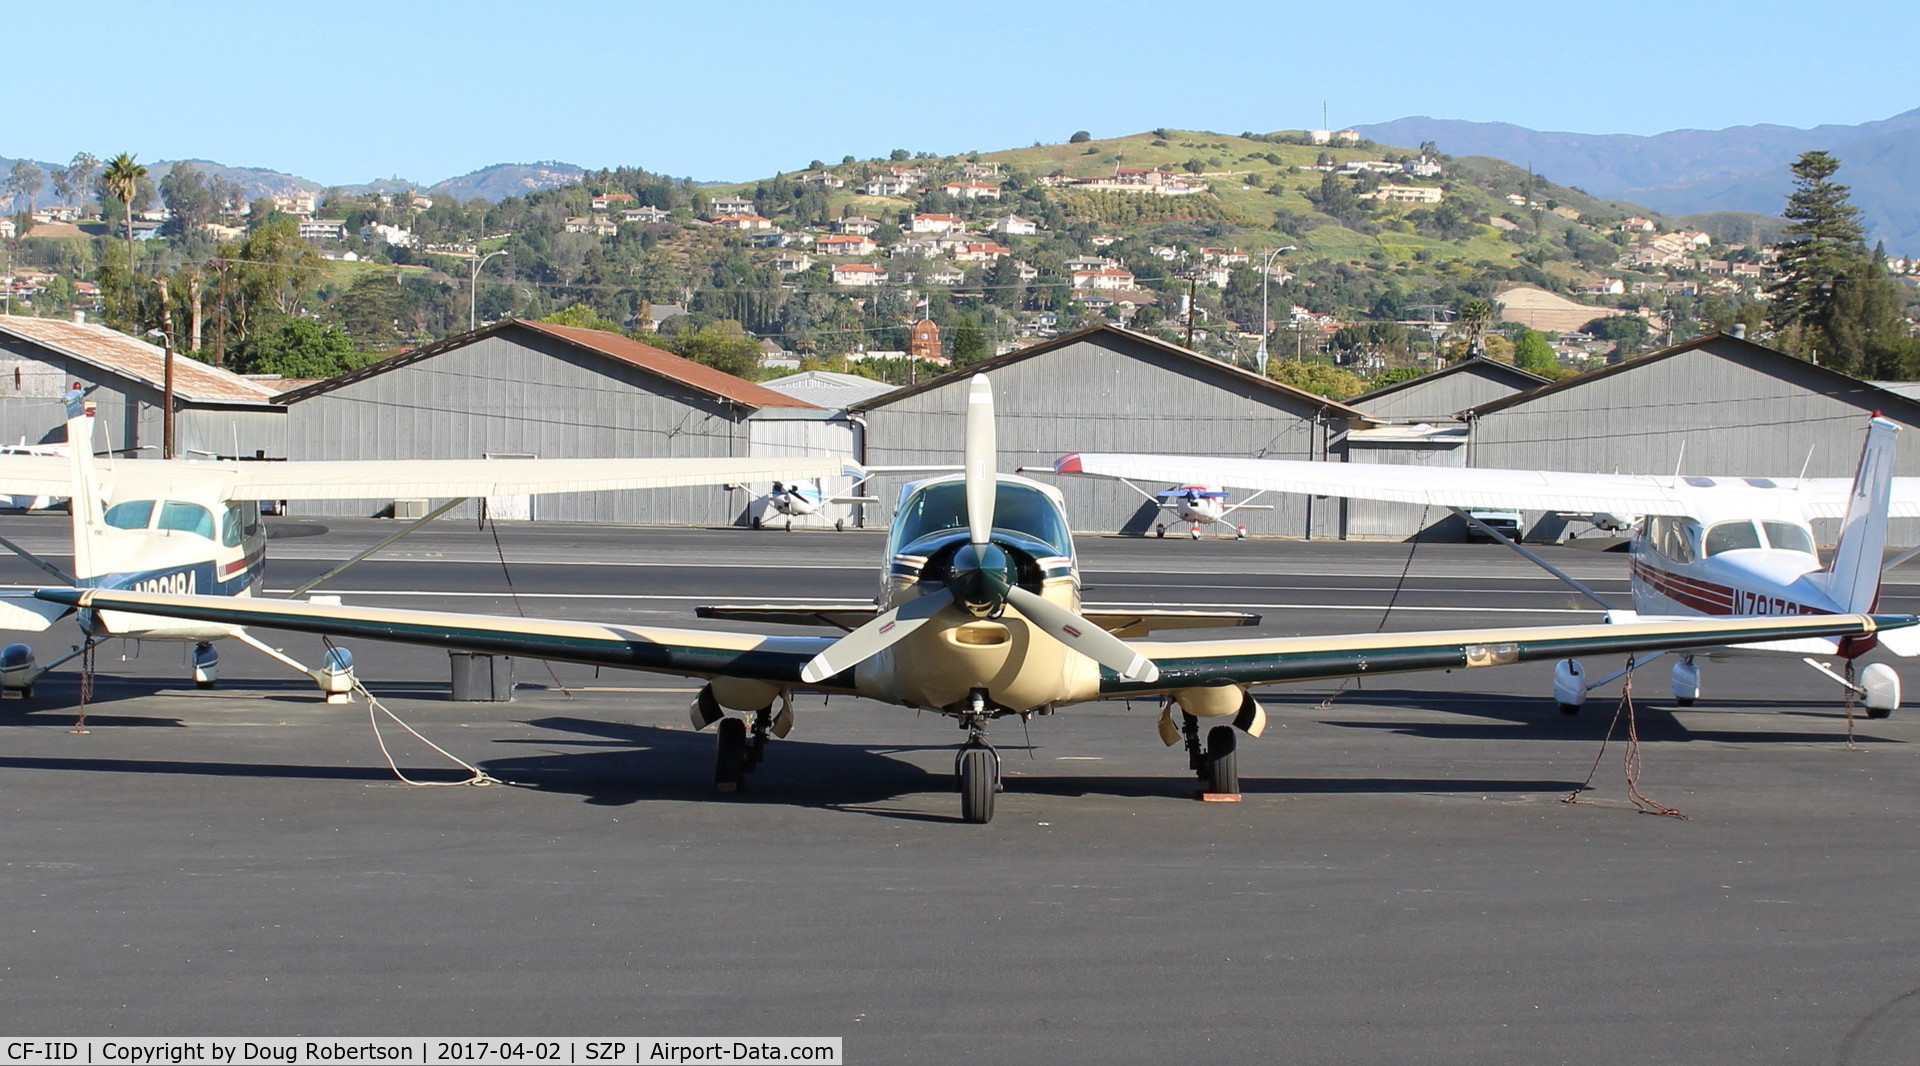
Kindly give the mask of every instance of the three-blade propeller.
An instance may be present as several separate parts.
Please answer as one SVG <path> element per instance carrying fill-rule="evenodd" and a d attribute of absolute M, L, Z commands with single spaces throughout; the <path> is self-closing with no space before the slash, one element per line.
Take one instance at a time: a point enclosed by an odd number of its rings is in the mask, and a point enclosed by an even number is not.
<path fill-rule="evenodd" d="M 803 682 L 818 683 L 849 669 L 902 640 L 948 606 L 958 604 L 977 616 L 997 616 L 1002 608 L 1010 604 L 1043 633 L 1132 681 L 1151 682 L 1159 677 L 1157 667 L 1143 655 L 1082 616 L 1016 584 L 1013 561 L 1005 549 L 992 541 L 998 480 L 992 386 L 982 374 L 970 382 L 965 432 L 964 478 L 969 542 L 957 551 L 946 587 L 920 595 L 884 612 L 831 645 L 807 663 L 800 674 Z"/>

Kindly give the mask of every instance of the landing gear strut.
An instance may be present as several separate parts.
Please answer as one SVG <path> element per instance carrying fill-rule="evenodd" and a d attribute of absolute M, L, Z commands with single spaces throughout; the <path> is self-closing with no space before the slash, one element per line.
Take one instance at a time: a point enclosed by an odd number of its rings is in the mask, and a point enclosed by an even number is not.
<path fill-rule="evenodd" d="M 769 735 L 777 732 L 784 736 L 784 731 L 776 727 L 776 719 L 771 705 L 756 712 L 751 725 L 743 718 L 728 715 L 718 722 L 716 736 L 715 789 L 720 792 L 737 792 L 744 788 L 746 775 L 763 761 Z"/>
<path fill-rule="evenodd" d="M 1205 793 L 1211 795 L 1238 795 L 1240 791 L 1237 770 L 1237 740 L 1231 725 L 1218 725 L 1209 730 L 1204 747 L 1201 742 L 1197 716 L 1181 711 L 1182 729 L 1191 768 L 1205 784 Z"/>
<path fill-rule="evenodd" d="M 967 823 L 984 824 L 992 820 L 995 796 L 1001 788 L 998 752 L 986 742 L 985 721 L 993 715 L 986 707 L 984 694 L 977 690 L 972 694 L 970 709 L 959 715 L 961 728 L 967 731 L 969 737 L 957 754 L 955 765 L 955 788 L 961 795 L 962 817 Z"/>

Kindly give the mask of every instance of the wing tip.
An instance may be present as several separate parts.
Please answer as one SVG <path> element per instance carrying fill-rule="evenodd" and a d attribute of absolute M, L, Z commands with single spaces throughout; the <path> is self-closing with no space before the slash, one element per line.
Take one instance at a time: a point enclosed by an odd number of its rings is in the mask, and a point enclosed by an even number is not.
<path fill-rule="evenodd" d="M 1061 458 L 1055 462 L 1053 470 L 1057 473 L 1082 473 L 1082 462 L 1080 453 L 1072 453 Z"/>

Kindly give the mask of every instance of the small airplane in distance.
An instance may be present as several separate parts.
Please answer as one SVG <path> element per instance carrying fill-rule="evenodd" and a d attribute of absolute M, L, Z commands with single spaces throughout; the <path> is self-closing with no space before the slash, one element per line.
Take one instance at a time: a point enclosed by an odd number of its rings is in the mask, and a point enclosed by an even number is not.
<path fill-rule="evenodd" d="M 0 492 L 72 496 L 73 574 L 0 538 L 0 544 L 62 581 L 77 586 L 251 597 L 261 595 L 265 575 L 266 541 L 258 500 L 453 498 L 427 515 L 291 593 L 299 596 L 469 498 L 724 484 L 744 477 L 840 474 L 845 464 L 835 459 L 757 458 L 510 459 L 479 460 L 249 462 L 147 459 L 98 461 L 86 443 L 93 439 L 94 410 L 78 386 L 66 395 L 68 439 L 82 447 L 0 456 Z M 79 613 L 83 644 L 42 666 L 29 645 L 15 642 L 0 650 L 0 689 L 30 697 L 37 678 L 110 637 L 193 644 L 193 680 L 203 688 L 215 684 L 220 666 L 215 640 L 235 639 L 314 679 L 330 702 L 345 702 L 352 688 L 350 653 L 334 648 L 319 668 L 309 668 L 238 627 L 108 610 Z M 39 631 L 49 628 L 64 613 L 30 594 L 0 595 L 0 629 Z"/>
<path fill-rule="evenodd" d="M 1122 480 L 1131 488 L 1154 501 L 1161 510 L 1170 514 L 1171 519 L 1155 522 L 1154 535 L 1165 538 L 1168 527 L 1175 522 L 1188 524 L 1190 539 L 1200 539 L 1202 525 L 1216 523 L 1227 526 L 1234 531 L 1237 539 L 1247 539 L 1246 526 L 1228 522 L 1228 516 L 1240 510 L 1271 510 L 1271 505 L 1256 505 L 1249 501 L 1229 505 L 1230 491 L 1216 487 L 1200 485 L 1183 485 L 1148 495 L 1130 482 Z"/>
<path fill-rule="evenodd" d="M 170 594 L 118 588 L 49 588 L 34 595 L 83 610 L 137 612 L 231 626 L 253 625 L 644 670 L 706 679 L 688 712 L 697 729 L 716 724 L 715 786 L 731 792 L 764 756 L 770 737 L 785 737 L 794 725 L 791 697 L 798 692 L 853 695 L 950 717 L 967 735 L 954 764 L 964 821 L 989 822 L 1001 782 L 997 752 L 986 742 L 986 724 L 1003 716 L 1045 716 L 1071 704 L 1116 697 L 1159 696 L 1158 732 L 1164 744 L 1184 743 L 1190 768 L 1212 793 L 1238 793 L 1237 731 L 1260 736 L 1266 714 L 1249 687 L 1300 680 L 1501 665 L 1569 656 L 1794 638 L 1866 636 L 1920 622 L 1913 616 L 1844 615 L 1666 621 L 1621 624 L 1183 641 L 1129 641 L 1113 633 L 1239 622 L 1245 616 L 1147 610 L 1089 615 L 1082 606 L 1076 553 L 1059 490 L 1029 479 L 997 473 L 992 389 L 984 375 L 969 383 L 963 472 L 904 485 L 882 565 L 882 592 L 874 603 L 825 616 L 819 607 L 710 608 L 710 615 L 852 628 L 838 637 L 783 636 Z M 1219 721 L 1201 738 L 1200 719 Z"/>
<path fill-rule="evenodd" d="M 816 481 L 773 481 L 757 512 L 750 518 L 752 528 L 759 529 L 768 524 L 768 512 L 786 518 L 785 529 L 790 532 L 793 528 L 793 518 L 813 515 L 829 504 L 879 503 L 878 498 L 863 496 L 840 496 L 825 494 Z M 845 529 L 846 518 L 835 518 L 835 530 Z"/>
<path fill-rule="evenodd" d="M 1892 476 L 1897 425 L 1878 416 L 1871 418 L 1853 479 L 1637 475 L 1128 454 L 1077 453 L 1056 461 L 1055 472 L 1125 480 L 1199 474 L 1238 488 L 1448 507 L 1483 534 L 1508 545 L 1604 608 L 1609 621 L 1751 616 L 1822 616 L 1874 610 L 1878 601 L 1888 516 L 1920 517 L 1920 478 Z M 1588 515 L 1602 529 L 1634 531 L 1630 544 L 1632 609 L 1618 608 L 1475 514 L 1486 507 Z M 1793 655 L 1862 700 L 1869 717 L 1884 718 L 1901 704 L 1898 672 L 1885 663 L 1866 664 L 1853 677 L 1855 660 L 1878 644 L 1899 657 L 1920 655 L 1920 630 L 1863 638 L 1812 638 L 1719 648 L 1712 657 L 1753 653 Z M 1621 676 L 1623 670 L 1589 682 L 1580 663 L 1569 658 L 1557 664 L 1553 692 L 1562 712 L 1576 713 L 1590 691 Z M 1683 654 L 1671 669 L 1671 693 L 1683 707 L 1700 698 L 1700 670 L 1694 654 Z M 1810 523 L 1813 518 L 1843 518 L 1830 563 L 1822 565 Z M 1817 659 L 1837 655 L 1849 665 L 1845 677 Z"/>

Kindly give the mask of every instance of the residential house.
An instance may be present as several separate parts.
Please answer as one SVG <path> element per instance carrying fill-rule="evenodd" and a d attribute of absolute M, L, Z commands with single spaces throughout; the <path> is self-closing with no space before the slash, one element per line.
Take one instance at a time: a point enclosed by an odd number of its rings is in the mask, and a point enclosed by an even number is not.
<path fill-rule="evenodd" d="M 1121 239 L 1119 235 L 1113 234 L 1096 234 L 1088 238 L 1089 243 L 1096 248 L 1104 248 L 1116 243 Z"/>
<path fill-rule="evenodd" d="M 914 188 L 916 182 L 891 175 L 879 175 L 868 181 L 862 188 L 864 195 L 896 197 L 904 196 Z"/>
<path fill-rule="evenodd" d="M 1372 192 L 1361 194 L 1362 199 L 1375 199 L 1382 202 L 1428 203 L 1438 203 L 1442 201 L 1445 192 L 1439 187 L 1383 185 Z"/>
<path fill-rule="evenodd" d="M 874 219 L 864 216 L 850 216 L 834 221 L 831 226 L 835 233 L 865 235 L 870 236 L 879 231 L 881 223 Z"/>
<path fill-rule="evenodd" d="M 669 211 L 656 206 L 644 205 L 639 207 L 626 209 L 621 212 L 621 220 L 628 222 L 636 222 L 652 224 L 662 223 L 670 220 L 671 215 Z"/>
<path fill-rule="evenodd" d="M 965 282 L 965 274 L 962 270 L 951 268 L 939 268 L 928 272 L 926 278 L 929 284 L 937 286 L 957 286 Z"/>
<path fill-rule="evenodd" d="M 980 181 L 951 182 L 943 186 L 941 190 L 948 195 L 957 199 L 979 200 L 984 199 L 997 200 L 1001 198 L 1002 190 L 998 184 Z"/>
<path fill-rule="evenodd" d="M 1203 247 L 1200 252 L 1203 261 L 1227 267 L 1235 265 L 1249 263 L 1250 255 L 1231 248 L 1217 248 Z"/>
<path fill-rule="evenodd" d="M 573 233 L 590 233 L 603 237 L 614 236 L 618 231 L 618 224 L 610 219 L 601 217 L 576 217 L 565 218 L 563 225 L 564 232 Z"/>
<path fill-rule="evenodd" d="M 834 284 L 851 287 L 871 287 L 885 284 L 888 279 L 887 273 L 880 267 L 874 264 L 855 263 L 851 264 L 836 264 L 832 269 L 831 277 Z"/>
<path fill-rule="evenodd" d="M 1001 175 L 1001 164 L 997 162 L 976 162 L 965 162 L 961 169 L 962 177 L 969 180 L 995 178 Z"/>
<path fill-rule="evenodd" d="M 863 235 L 825 235 L 815 239 L 814 250 L 818 254 L 827 255 L 856 256 L 871 255 L 878 247 L 871 238 Z"/>
<path fill-rule="evenodd" d="M 777 271 L 783 274 L 793 274 L 803 272 L 810 269 L 814 261 L 811 256 L 799 251 L 786 251 L 774 257 L 772 264 Z"/>
<path fill-rule="evenodd" d="M 941 213 L 915 213 L 908 226 L 908 232 L 919 234 L 928 233 L 960 233 L 965 231 L 965 221 L 956 215 Z"/>
<path fill-rule="evenodd" d="M 1625 293 L 1625 285 L 1622 279 L 1610 277 L 1599 277 L 1581 287 L 1579 291 L 1584 294 L 1593 295 L 1613 295 Z"/>
<path fill-rule="evenodd" d="M 771 220 L 755 214 L 726 214 L 714 216 L 711 221 L 717 227 L 739 231 L 767 231 L 775 228 Z"/>
<path fill-rule="evenodd" d="M 594 196 L 590 202 L 591 210 L 606 210 L 619 205 L 638 203 L 638 198 L 632 194 L 621 192 L 614 192 Z"/>
<path fill-rule="evenodd" d="M 319 219 L 300 219 L 298 223 L 298 236 L 306 240 L 338 240 L 346 238 L 345 222 L 341 220 Z M 140 224 L 135 224 L 135 236 L 140 237 Z"/>
<path fill-rule="evenodd" d="M 290 194 L 280 194 L 272 197 L 276 209 L 284 213 L 298 217 L 312 215 L 317 207 L 315 195 L 309 192 L 298 192 Z"/>
<path fill-rule="evenodd" d="M 1617 230 L 1624 232 L 1654 233 L 1657 229 L 1656 224 L 1651 220 L 1639 217 L 1630 217 L 1620 221 L 1616 226 Z"/>
<path fill-rule="evenodd" d="M 846 183 L 844 178 L 830 171 L 811 171 L 799 176 L 802 183 L 822 189 L 839 189 L 844 187 Z"/>
<path fill-rule="evenodd" d="M 989 228 L 991 232 L 1009 236 L 1036 236 L 1040 228 L 1037 223 L 1017 215 L 1010 215 L 993 222 Z"/>
<path fill-rule="evenodd" d="M 755 213 L 755 203 L 750 199 L 736 196 L 714 197 L 709 203 L 708 218 L 713 219 L 725 215 L 749 215 Z"/>
<path fill-rule="evenodd" d="M 1134 288 L 1135 276 L 1131 272 L 1119 267 L 1106 267 L 1101 269 L 1085 270 L 1074 270 L 1071 274 L 1071 284 L 1074 289 L 1103 290 L 1121 290 Z"/>
<path fill-rule="evenodd" d="M 1101 256 L 1075 256 L 1065 260 L 1064 267 L 1068 272 L 1095 271 L 1121 265 L 1116 260 Z"/>
<path fill-rule="evenodd" d="M 1003 245 L 991 242 L 964 243 L 954 251 L 954 259 L 963 262 L 985 262 L 994 261 L 1011 254 L 1011 249 Z"/>
<path fill-rule="evenodd" d="M 360 228 L 358 232 L 360 237 L 371 242 L 376 241 L 395 247 L 411 248 L 416 244 L 416 237 L 412 232 L 404 228 L 375 222 L 370 222 Z"/>

